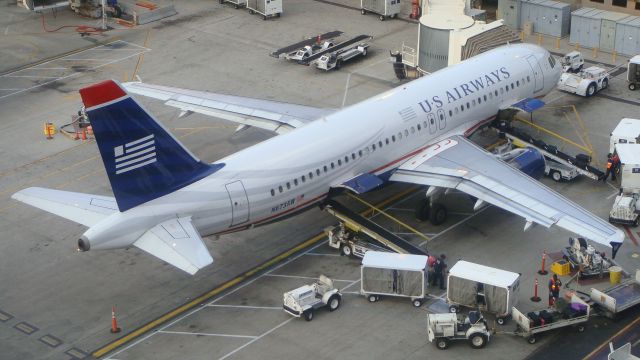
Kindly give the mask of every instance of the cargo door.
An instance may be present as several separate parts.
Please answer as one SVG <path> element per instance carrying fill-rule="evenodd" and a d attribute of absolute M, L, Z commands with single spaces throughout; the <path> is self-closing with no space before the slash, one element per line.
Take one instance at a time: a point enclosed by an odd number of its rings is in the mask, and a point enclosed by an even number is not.
<path fill-rule="evenodd" d="M 542 69 L 539 63 L 533 55 L 528 55 L 526 59 L 530 66 L 534 76 L 534 93 L 542 90 L 544 86 L 544 77 Z"/>
<path fill-rule="evenodd" d="M 230 226 L 233 226 L 247 222 L 249 219 L 249 204 L 247 195 L 244 186 L 240 180 L 233 182 L 225 185 L 229 196 L 231 206 L 232 216 L 232 221 Z"/>

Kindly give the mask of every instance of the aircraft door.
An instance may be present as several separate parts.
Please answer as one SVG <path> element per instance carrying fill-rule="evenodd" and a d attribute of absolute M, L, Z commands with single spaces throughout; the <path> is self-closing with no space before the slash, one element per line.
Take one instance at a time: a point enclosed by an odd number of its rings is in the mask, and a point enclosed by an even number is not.
<path fill-rule="evenodd" d="M 446 128 L 446 117 L 445 113 L 443 109 L 438 109 L 437 114 L 439 121 L 439 129 L 442 130 Z"/>
<path fill-rule="evenodd" d="M 429 113 L 427 116 L 429 129 L 430 134 L 434 134 L 437 130 L 437 127 L 435 115 L 433 113 Z"/>
<path fill-rule="evenodd" d="M 231 205 L 232 217 L 232 221 L 230 226 L 234 226 L 249 221 L 249 204 L 247 195 L 244 187 L 241 181 L 239 180 L 234 182 L 226 184 L 225 186 L 227 190 L 229 197 Z"/>
<path fill-rule="evenodd" d="M 540 91 L 544 88 L 544 74 L 540 65 L 534 55 L 530 55 L 526 57 L 526 59 L 530 66 L 534 74 L 534 93 Z"/>

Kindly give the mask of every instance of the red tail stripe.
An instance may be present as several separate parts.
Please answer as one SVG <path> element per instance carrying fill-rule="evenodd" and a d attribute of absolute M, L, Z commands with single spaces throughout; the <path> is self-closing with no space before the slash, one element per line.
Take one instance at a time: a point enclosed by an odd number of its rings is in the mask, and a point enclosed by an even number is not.
<path fill-rule="evenodd" d="M 79 90 L 81 97 L 86 108 L 90 108 L 117 99 L 126 95 L 125 91 L 116 83 L 112 80 L 107 80 Z"/>

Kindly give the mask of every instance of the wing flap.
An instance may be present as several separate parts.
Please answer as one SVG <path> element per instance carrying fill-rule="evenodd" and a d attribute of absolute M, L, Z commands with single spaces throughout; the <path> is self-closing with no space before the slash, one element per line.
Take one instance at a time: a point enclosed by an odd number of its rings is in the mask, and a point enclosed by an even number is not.
<path fill-rule="evenodd" d="M 29 187 L 13 194 L 12 198 L 19 201 L 67 219 L 86 226 L 90 227 L 106 218 L 110 215 L 118 211 L 118 209 L 115 199 L 111 197 L 80 193 L 49 189 L 37 187 Z"/>
<path fill-rule="evenodd" d="M 202 239 L 193 225 L 191 221 L 191 217 L 184 217 L 167 220 L 153 227 L 143 234 L 133 245 L 158 258 L 192 275 L 202 268 L 211 264 L 213 260 Z"/>
<path fill-rule="evenodd" d="M 126 90 L 132 93 L 153 98 L 164 101 L 166 105 L 178 108 L 185 112 L 195 112 L 244 125 L 252 126 L 279 133 L 285 133 L 335 111 L 331 109 L 326 109 L 253 98 L 227 95 L 148 84 L 137 82 L 122 83 Z"/>
<path fill-rule="evenodd" d="M 615 247 L 622 243 L 625 237 L 622 231 L 520 171 L 498 159 L 461 136 L 454 136 L 430 147 L 411 158 L 397 169 L 389 180 L 456 189 L 523 217 L 527 220 L 549 227 L 555 225 L 599 243 Z"/>

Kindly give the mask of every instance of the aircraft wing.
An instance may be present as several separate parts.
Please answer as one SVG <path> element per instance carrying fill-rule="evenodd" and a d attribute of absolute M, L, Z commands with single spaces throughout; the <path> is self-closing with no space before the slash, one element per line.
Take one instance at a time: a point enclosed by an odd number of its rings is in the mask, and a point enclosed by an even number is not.
<path fill-rule="evenodd" d="M 83 225 L 90 227 L 104 219 L 110 215 L 118 211 L 118 209 L 115 199 L 111 197 L 80 193 L 48 189 L 37 187 L 29 187 L 13 194 L 12 198 L 51 213 Z"/>
<path fill-rule="evenodd" d="M 176 218 L 165 221 L 153 227 L 146 232 L 137 240 L 132 244 L 137 247 L 158 258 L 192 275 L 202 268 L 212 263 L 213 260 L 202 239 L 192 223 L 190 217 Z"/>
<path fill-rule="evenodd" d="M 198 113 L 234 122 L 240 125 L 239 130 L 252 126 L 275 132 L 279 134 L 285 133 L 335 111 L 331 109 L 325 109 L 266 100 L 220 94 L 155 85 L 138 82 L 130 82 L 122 84 L 128 92 L 161 100 L 167 105 L 175 107 L 186 113 Z"/>
<path fill-rule="evenodd" d="M 453 136 L 424 150 L 403 163 L 391 177 L 390 180 L 417 184 L 456 189 L 523 217 L 527 220 L 525 231 L 533 222 L 548 227 L 554 224 L 579 235 L 599 243 L 612 246 L 615 254 L 625 237 L 622 231 L 520 171 L 510 166 L 471 142 L 462 136 Z"/>

